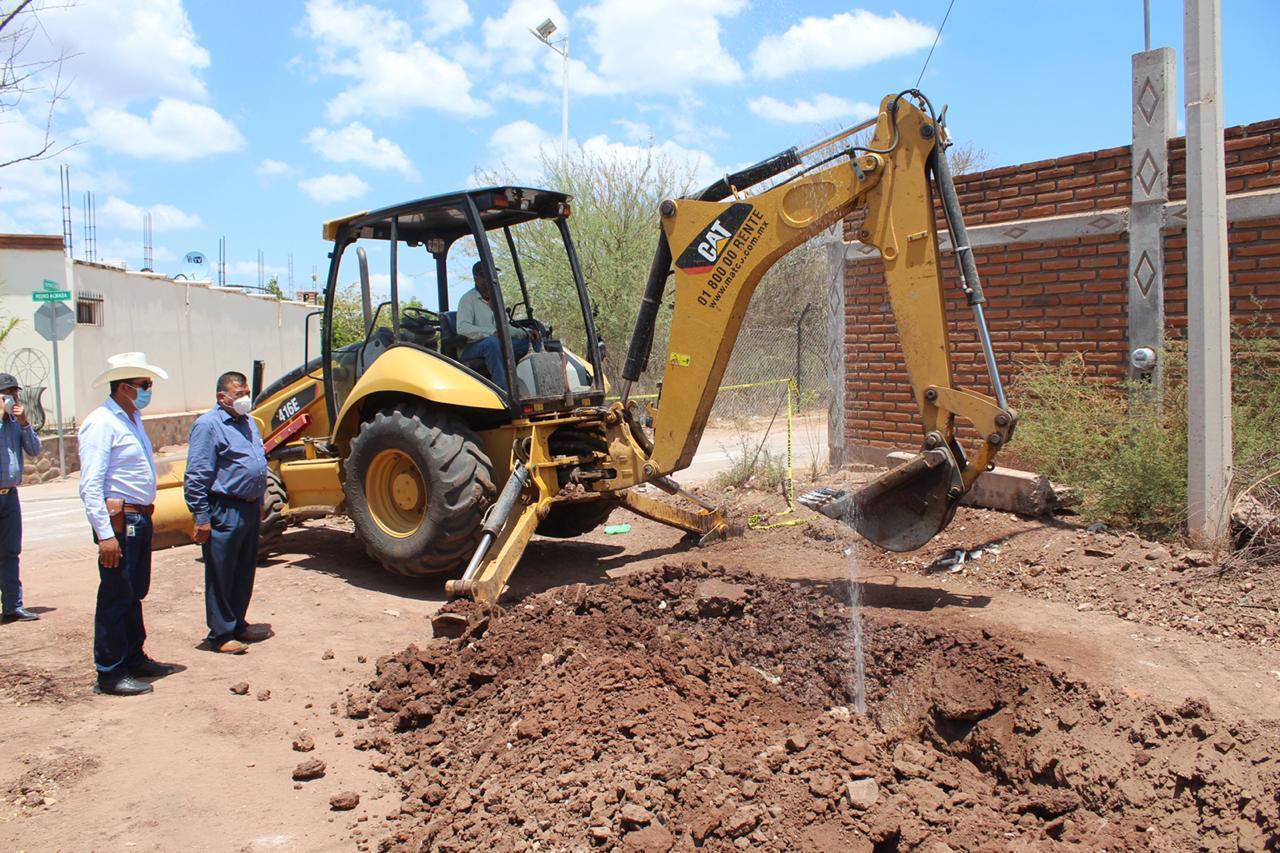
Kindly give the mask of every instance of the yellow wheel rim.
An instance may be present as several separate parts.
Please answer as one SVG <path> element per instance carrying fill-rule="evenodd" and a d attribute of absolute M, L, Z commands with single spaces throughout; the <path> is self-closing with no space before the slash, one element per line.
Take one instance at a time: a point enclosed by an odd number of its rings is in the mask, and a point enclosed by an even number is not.
<path fill-rule="evenodd" d="M 388 449 L 377 454 L 370 465 L 365 478 L 365 496 L 373 519 L 386 534 L 398 538 L 407 538 L 419 529 L 425 516 L 427 490 L 420 470 L 408 455 L 398 450 Z"/>

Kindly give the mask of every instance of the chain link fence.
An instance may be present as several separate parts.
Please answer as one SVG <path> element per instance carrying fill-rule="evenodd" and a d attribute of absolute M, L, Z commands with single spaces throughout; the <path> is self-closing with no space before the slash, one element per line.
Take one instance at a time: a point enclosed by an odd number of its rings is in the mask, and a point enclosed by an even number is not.
<path fill-rule="evenodd" d="M 807 304 L 797 315 L 766 325 L 758 318 L 741 330 L 724 376 L 712 413 L 712 421 L 736 421 L 747 418 L 769 417 L 778 411 L 786 392 L 785 380 L 793 380 L 798 388 L 798 412 L 825 411 L 830 391 L 825 363 L 826 339 L 825 320 L 821 304 Z"/>

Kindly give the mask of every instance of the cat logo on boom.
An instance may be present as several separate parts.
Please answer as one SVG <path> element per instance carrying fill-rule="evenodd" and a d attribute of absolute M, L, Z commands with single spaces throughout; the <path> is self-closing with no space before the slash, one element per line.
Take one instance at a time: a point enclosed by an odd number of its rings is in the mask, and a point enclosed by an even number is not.
<path fill-rule="evenodd" d="M 713 269 L 723 253 L 730 240 L 746 220 L 752 209 L 752 204 L 738 203 L 732 205 L 703 229 L 701 236 L 696 239 L 684 250 L 675 263 L 677 267 L 692 275 L 708 274 Z"/>

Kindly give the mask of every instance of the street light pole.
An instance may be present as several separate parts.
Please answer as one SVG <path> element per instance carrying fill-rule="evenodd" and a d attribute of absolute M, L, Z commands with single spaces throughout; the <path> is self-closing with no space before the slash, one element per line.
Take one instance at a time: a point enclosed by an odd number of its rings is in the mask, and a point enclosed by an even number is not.
<path fill-rule="evenodd" d="M 536 28 L 530 31 L 541 42 L 553 51 L 561 56 L 562 60 L 562 153 L 567 155 L 568 145 L 569 100 L 568 81 L 569 38 L 568 34 L 554 42 L 549 39 L 557 28 L 553 21 L 547 18 Z"/>

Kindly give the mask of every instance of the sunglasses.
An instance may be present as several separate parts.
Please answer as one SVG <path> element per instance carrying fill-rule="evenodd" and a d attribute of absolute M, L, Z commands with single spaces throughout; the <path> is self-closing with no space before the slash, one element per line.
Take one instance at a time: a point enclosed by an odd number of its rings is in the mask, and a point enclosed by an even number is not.
<path fill-rule="evenodd" d="M 143 381 L 126 383 L 137 390 L 150 390 L 152 387 L 152 380 L 141 380 Z"/>

